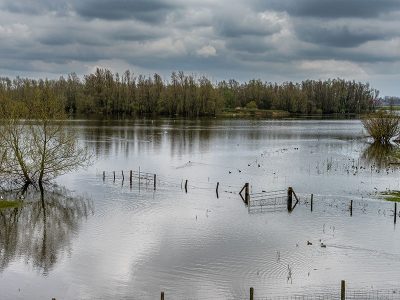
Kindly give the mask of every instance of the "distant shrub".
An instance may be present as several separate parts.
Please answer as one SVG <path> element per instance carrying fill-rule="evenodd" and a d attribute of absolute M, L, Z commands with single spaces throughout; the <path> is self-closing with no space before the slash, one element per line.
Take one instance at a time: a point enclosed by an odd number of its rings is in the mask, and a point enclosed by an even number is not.
<path fill-rule="evenodd" d="M 255 101 L 250 101 L 248 104 L 247 102 L 246 109 L 253 110 L 258 109 L 258 107 Z"/>
<path fill-rule="evenodd" d="M 379 111 L 379 112 L 365 116 L 362 120 L 362 122 L 369 135 L 373 138 L 375 142 L 383 144 L 388 144 L 393 138 L 397 137 L 400 133 L 400 116 L 392 112 Z"/>

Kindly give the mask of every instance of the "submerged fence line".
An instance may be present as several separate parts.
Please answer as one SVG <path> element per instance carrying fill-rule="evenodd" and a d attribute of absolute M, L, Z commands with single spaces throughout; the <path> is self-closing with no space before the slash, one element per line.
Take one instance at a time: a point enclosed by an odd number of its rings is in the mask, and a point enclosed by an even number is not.
<path fill-rule="evenodd" d="M 189 189 L 198 190 L 215 190 L 218 199 L 220 193 L 218 192 L 235 193 L 234 189 L 238 189 L 240 185 L 225 184 L 221 182 L 217 182 L 203 181 L 184 179 L 180 179 L 180 181 L 174 181 L 171 176 L 167 176 L 159 175 L 155 173 L 146 172 L 142 171 L 139 166 L 139 171 L 130 170 L 128 171 L 129 177 L 129 183 L 132 187 L 134 180 L 138 181 L 139 186 L 146 182 L 147 185 L 152 182 L 154 186 L 154 190 L 156 190 L 158 185 L 171 186 L 175 187 L 179 187 L 187 193 L 188 193 Z M 103 183 L 110 177 L 114 183 L 120 179 L 123 186 L 125 182 L 126 173 L 124 173 L 124 169 L 120 171 L 113 171 L 109 172 L 103 171 L 102 172 Z M 221 188 L 222 185 L 225 189 L 223 191 Z"/>
<path fill-rule="evenodd" d="M 250 189 L 253 187 L 247 182 L 243 186 L 228 184 L 218 181 L 218 182 L 181 179 L 180 182 L 172 180 L 175 177 L 159 175 L 141 170 L 139 166 L 138 170 L 130 170 L 125 174 L 123 169 L 119 172 L 114 171 L 110 172 L 102 171 L 103 182 L 108 178 L 112 178 L 115 183 L 117 179 L 121 179 L 122 185 L 124 185 L 126 175 L 129 179 L 130 188 L 133 186 L 133 181 L 136 179 L 139 185 L 139 190 L 144 183 L 147 188 L 152 187 L 152 190 L 156 191 L 158 186 L 168 186 L 181 189 L 187 193 L 191 190 L 214 190 L 217 199 L 220 192 L 235 194 L 242 187 L 238 193 L 248 208 L 248 213 L 275 211 L 286 208 L 288 212 L 292 212 L 297 205 L 310 205 L 310 211 L 313 212 L 315 207 L 316 201 L 316 194 L 310 194 L 310 198 L 307 197 L 302 203 L 292 187 L 285 189 L 273 190 L 269 191 L 263 190 L 251 194 Z M 372 200 L 373 198 L 358 197 L 354 196 L 317 195 L 319 197 L 327 196 L 344 198 L 348 199 L 348 204 L 342 203 L 343 210 L 348 211 L 350 216 L 353 216 L 354 206 L 354 199 L 362 200 L 364 203 L 363 211 L 367 205 L 367 200 Z M 389 212 L 393 217 L 394 224 L 396 224 L 399 211 L 395 201 L 392 208 Z M 386 216 L 386 209 L 382 214 Z M 337 203 L 336 207 L 340 206 Z"/>
<path fill-rule="evenodd" d="M 315 300 L 324 299 L 329 300 L 333 299 L 338 300 L 351 300 L 355 299 L 360 300 L 391 300 L 400 299 L 400 288 L 392 289 L 380 290 L 346 289 L 346 281 L 342 280 L 336 291 L 321 292 L 309 294 L 296 294 L 284 296 L 270 296 L 266 295 L 262 296 L 258 296 L 255 289 L 252 287 L 249 288 L 247 297 L 236 297 L 233 299 L 254 300 L 305 300 L 303 299 L 311 300 Z M 168 299 L 168 295 L 163 291 L 161 293 L 161 300 L 165 300 Z M 219 299 L 221 298 L 209 296 L 208 295 L 207 299 Z"/>

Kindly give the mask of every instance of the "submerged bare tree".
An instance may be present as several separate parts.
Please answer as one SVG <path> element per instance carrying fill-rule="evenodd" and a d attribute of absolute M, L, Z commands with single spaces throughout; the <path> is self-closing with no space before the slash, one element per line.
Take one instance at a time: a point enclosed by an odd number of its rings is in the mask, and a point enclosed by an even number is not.
<path fill-rule="evenodd" d="M 380 112 L 373 114 L 367 116 L 362 119 L 362 122 L 369 135 L 374 139 L 374 142 L 384 144 L 389 144 L 392 139 L 396 137 L 400 134 L 400 116 L 392 112 L 386 112 L 380 111 Z"/>
<path fill-rule="evenodd" d="M 22 185 L 37 184 L 42 185 L 58 176 L 87 165 L 90 161 L 90 155 L 87 149 L 79 146 L 74 132 L 66 128 L 66 117 L 63 103 L 51 94 L 39 90 L 32 97 L 31 102 L 9 101 L 3 98 L 0 104 L 0 118 L 2 123 L 0 129 L 0 175 L 3 181 Z"/>
<path fill-rule="evenodd" d="M 89 199 L 75 196 L 69 191 L 63 188 L 52 186 L 49 190 L 45 191 L 44 190 L 28 189 L 25 195 L 26 199 L 25 205 L 15 208 L 0 210 L 0 273 L 2 273 L 10 264 L 18 258 L 22 259 L 29 264 L 40 273 L 47 274 L 52 270 L 65 252 L 69 252 L 71 248 L 71 240 L 79 230 L 82 221 L 88 218 L 93 212 L 93 204 Z M 12 197 L 13 193 L 7 196 Z"/>

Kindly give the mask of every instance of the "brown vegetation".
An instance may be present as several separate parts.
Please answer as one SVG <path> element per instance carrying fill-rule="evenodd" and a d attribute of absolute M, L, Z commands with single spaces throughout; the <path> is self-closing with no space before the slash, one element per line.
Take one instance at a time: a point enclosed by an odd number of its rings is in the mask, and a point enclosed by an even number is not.
<path fill-rule="evenodd" d="M 392 139 L 396 137 L 400 134 L 400 116 L 393 112 L 389 112 L 379 111 L 379 112 L 365 116 L 362 120 L 362 122 L 369 135 L 373 138 L 375 142 L 383 144 L 389 144 Z"/>

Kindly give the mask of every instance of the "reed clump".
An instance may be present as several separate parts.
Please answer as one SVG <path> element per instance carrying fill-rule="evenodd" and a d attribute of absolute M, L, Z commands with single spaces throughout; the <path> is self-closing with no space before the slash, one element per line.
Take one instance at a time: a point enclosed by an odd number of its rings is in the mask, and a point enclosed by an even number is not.
<path fill-rule="evenodd" d="M 400 132 L 400 116 L 393 112 L 389 112 L 379 111 L 379 112 L 365 116 L 362 120 L 362 122 L 369 135 L 373 138 L 375 142 L 383 144 L 389 144 L 393 138 L 399 137 Z"/>

